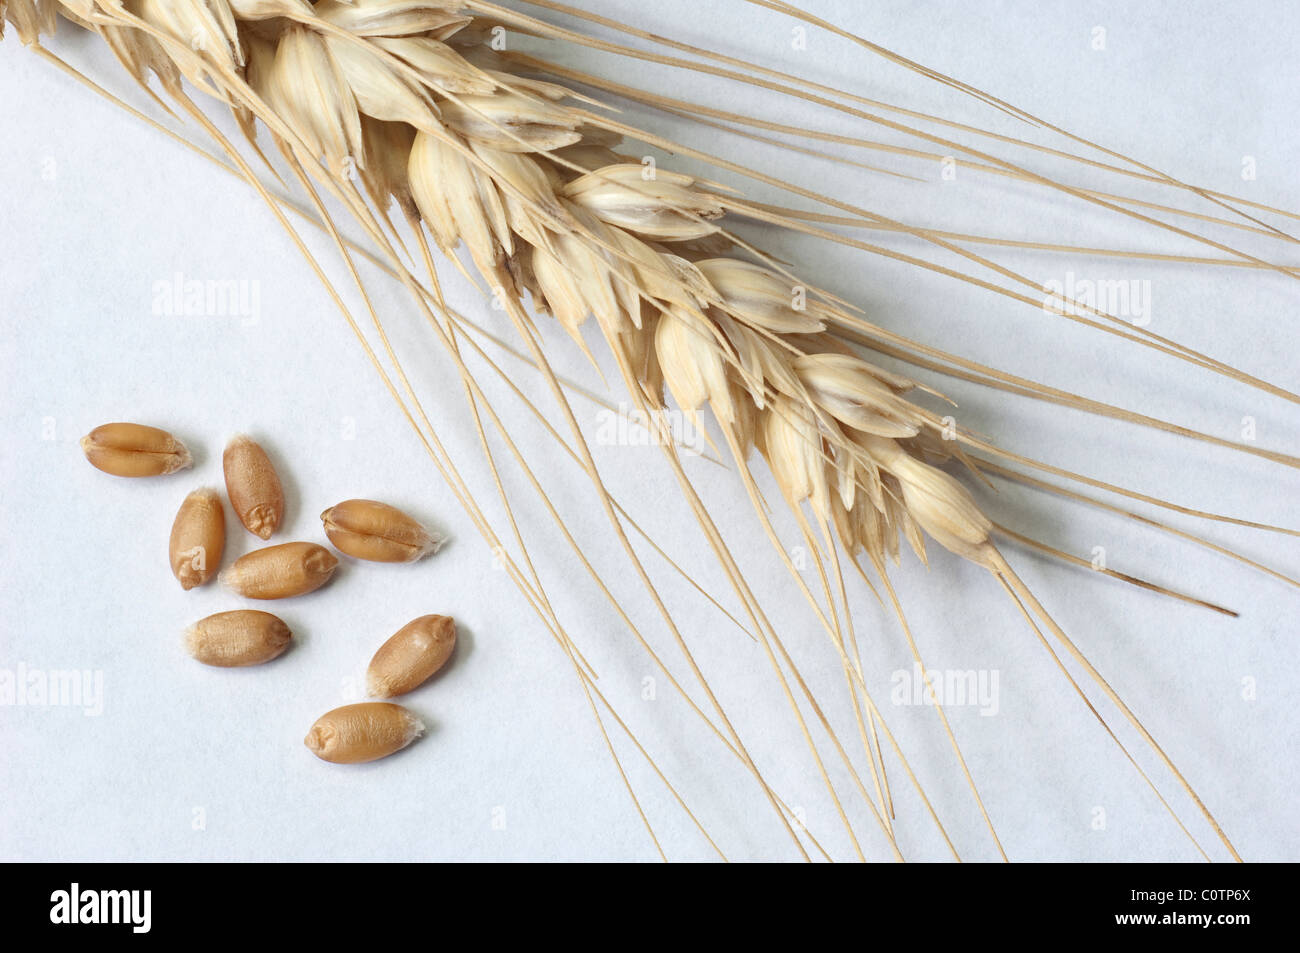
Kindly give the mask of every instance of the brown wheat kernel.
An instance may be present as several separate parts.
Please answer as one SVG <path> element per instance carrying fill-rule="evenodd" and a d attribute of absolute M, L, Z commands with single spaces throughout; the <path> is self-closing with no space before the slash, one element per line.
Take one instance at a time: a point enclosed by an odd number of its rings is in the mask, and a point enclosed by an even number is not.
<path fill-rule="evenodd" d="M 168 474 L 192 466 L 192 458 L 186 447 L 169 433 L 160 429 L 134 423 L 116 422 L 97 427 L 82 439 L 80 443 L 87 460 L 99 470 L 116 476 L 131 477 L 142 477 Z"/>
<path fill-rule="evenodd" d="M 169 558 L 172 571 L 185 591 L 204 584 L 215 574 L 220 564 L 224 548 L 225 536 L 224 511 L 219 497 L 215 491 L 205 488 L 190 493 L 181 504 L 172 527 L 169 543 Z"/>
<path fill-rule="evenodd" d="M 408 623 L 382 645 L 372 658 L 367 671 L 367 689 L 372 696 L 383 698 L 395 697 L 412 691 L 440 670 L 450 658 L 456 644 L 456 625 L 451 617 L 443 615 L 425 615 Z"/>
<path fill-rule="evenodd" d="M 220 582 L 241 596 L 257 599 L 278 599 L 309 593 L 324 585 L 332 576 L 338 565 L 338 559 L 322 545 L 306 542 L 290 542 L 267 547 L 246 554 L 221 573 Z"/>
<path fill-rule="evenodd" d="M 238 435 L 229 442 L 223 454 L 223 468 L 227 491 L 232 507 L 240 521 L 248 530 L 263 539 L 269 539 L 282 522 L 284 511 L 284 498 L 282 484 L 267 454 L 260 445 L 245 435 Z"/>
<path fill-rule="evenodd" d="M 404 748 L 423 733 L 424 725 L 413 713 L 399 705 L 385 702 L 370 702 L 349 705 L 334 709 L 319 718 L 308 732 L 303 742 L 318 758 L 335 763 L 359 763 L 377 760 Z"/>
<path fill-rule="evenodd" d="M 223 667 L 241 667 L 261 664 L 280 656 L 290 645 L 292 634 L 287 625 L 275 615 L 260 610 L 233 610 L 208 616 L 188 628 L 185 635 L 186 648 L 195 659 L 207 665 Z"/>
<path fill-rule="evenodd" d="M 335 547 L 346 554 L 360 559 L 385 562 L 411 562 L 437 550 L 443 539 L 428 531 L 416 520 L 395 507 L 371 500 L 354 499 L 345 501 L 324 511 L 321 516 L 326 534 Z"/>

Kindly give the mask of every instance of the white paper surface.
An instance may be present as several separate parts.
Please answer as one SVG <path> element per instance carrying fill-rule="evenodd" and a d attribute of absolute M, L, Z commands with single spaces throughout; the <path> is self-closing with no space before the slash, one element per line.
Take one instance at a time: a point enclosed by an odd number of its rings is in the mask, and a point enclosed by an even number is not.
<path fill-rule="evenodd" d="M 571 665 L 459 506 L 314 275 L 252 190 L 40 61 L 9 35 L 0 47 L 1 215 L 0 673 L 88 672 L 91 705 L 0 705 L 0 858 L 31 860 L 649 860 L 657 858 Z M 808 3 L 805 8 L 1185 181 L 1284 208 L 1300 209 L 1295 99 L 1300 11 L 1286 3 Z M 1007 545 L 1014 566 L 1175 760 L 1247 860 L 1297 859 L 1295 590 L 1246 567 L 1116 516 L 1002 484 L 981 496 L 993 518 L 1082 556 L 1239 610 L 1230 620 Z M 952 705 L 947 713 L 1008 856 L 1020 860 L 1183 860 L 1198 856 L 987 574 L 933 547 L 928 571 L 909 555 L 893 577 L 928 668 L 982 677 L 988 704 Z M 751 227 L 744 233 L 861 307 L 872 321 L 945 350 L 1224 438 L 1295 452 L 1295 406 L 990 293 L 856 250 Z M 322 539 L 318 512 L 346 497 L 377 497 L 405 508 L 451 538 L 437 557 L 400 567 L 346 561 L 327 589 L 273 606 L 298 638 L 290 653 L 262 669 L 210 670 L 184 656 L 180 633 L 194 619 L 244 603 L 214 585 L 184 594 L 167 571 L 166 539 L 177 505 L 193 487 L 221 485 L 221 447 L 242 430 L 265 442 L 287 485 L 286 539 Z M 545 590 L 610 702 L 729 859 L 799 858 L 752 777 L 681 699 L 586 575 L 498 438 L 491 443 Z M 862 150 L 839 154 L 922 178 L 916 182 L 788 153 L 629 107 L 626 120 L 915 225 L 1038 241 L 1225 258 L 1224 254 L 1086 204 L 968 168 Z M 915 371 L 957 401 L 956 420 L 1014 450 L 1194 507 L 1293 526 L 1298 522 L 1295 472 L 1265 461 Z M 1292 280 L 1262 271 L 976 247 L 1040 283 L 1138 282 L 1130 313 L 1152 329 L 1292 390 L 1297 389 Z M 771 786 L 834 858 L 855 854 L 764 652 L 628 530 L 708 681 Z M 1035 130 L 821 32 L 743 3 L 616 3 L 599 4 L 606 16 L 891 102 L 1031 139 Z M 319 763 L 300 744 L 318 714 L 355 699 L 369 654 L 405 621 L 430 611 L 457 617 L 461 644 L 446 673 L 406 699 L 431 730 L 407 752 L 367 767 Z M 873 794 L 837 655 L 770 546 L 734 474 L 700 458 L 685 464 L 783 641 Z M 963 858 L 992 861 L 998 855 L 932 708 L 906 701 L 912 660 L 895 619 L 849 578 L 867 684 Z M 715 715 L 580 472 L 481 360 L 473 368 L 594 566 L 701 709 Z M 590 400 L 572 399 L 608 486 L 631 515 L 733 614 L 741 612 L 657 448 L 632 445 Z M 452 364 L 398 284 L 363 265 L 376 308 L 437 432 L 512 552 L 516 552 Z M 666 94 L 787 123 L 951 153 L 857 119 L 714 80 L 561 48 L 555 58 Z M 195 452 L 194 470 L 158 480 L 115 480 L 84 463 L 76 440 L 98 424 L 123 418 L 170 428 Z M 670 859 L 716 858 L 707 840 L 606 711 L 601 714 L 629 781 Z M 911 860 L 950 857 L 895 756 L 887 757 L 900 849 Z M 1295 575 L 1300 563 L 1288 538 L 1166 514 L 1168 521 Z M 868 859 L 891 857 L 879 830 L 806 703 L 801 707 Z M 1226 856 L 1194 806 L 1110 705 L 1098 707 L 1208 852 Z M 96 41 L 68 30 L 50 48 L 155 116 Z M 244 283 L 240 314 L 169 313 L 170 289 L 190 281 Z M 1037 158 L 1035 169 L 1223 216 L 1223 208 Z M 446 267 L 446 297 L 470 319 L 513 339 L 506 317 Z M 596 390 L 603 385 L 553 322 L 539 322 L 555 369 Z M 305 226 L 302 234 L 363 324 L 370 321 L 330 243 Z M 536 372 L 487 343 L 488 354 L 567 432 Z M 1295 264 L 1289 244 L 1190 220 L 1220 240 Z M 661 167 L 698 170 L 767 201 L 811 205 L 652 149 Z M 920 240 L 861 230 L 854 238 L 975 271 Z M 931 123 L 923 128 L 1021 161 L 1028 154 Z M 799 559 L 798 527 L 779 504 L 773 516 L 783 544 Z M 228 515 L 228 561 L 259 544 Z M 822 596 L 814 564 L 800 578 Z"/>

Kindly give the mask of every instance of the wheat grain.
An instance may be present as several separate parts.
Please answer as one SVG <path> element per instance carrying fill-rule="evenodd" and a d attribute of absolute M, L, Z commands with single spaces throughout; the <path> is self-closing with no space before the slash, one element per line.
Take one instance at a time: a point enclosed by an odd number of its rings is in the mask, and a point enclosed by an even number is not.
<path fill-rule="evenodd" d="M 235 513 L 246 529 L 264 540 L 270 539 L 283 520 L 285 503 L 283 489 L 279 476 L 264 449 L 257 443 L 245 435 L 238 435 L 229 442 L 223 453 L 223 470 L 228 496 Z"/>
<path fill-rule="evenodd" d="M 220 583 L 240 595 L 255 599 L 280 599 L 306 594 L 318 589 L 330 580 L 338 566 L 338 559 L 326 549 L 318 544 L 306 542 L 289 542 L 259 549 L 242 556 L 220 574 Z"/>
<path fill-rule="evenodd" d="M 457 633 L 455 621 L 451 617 L 443 615 L 426 615 L 411 621 L 400 629 L 377 650 L 367 669 L 367 688 L 372 697 L 389 698 L 408 693 L 421 685 L 444 667 L 454 651 Z"/>
<path fill-rule="evenodd" d="M 225 535 L 224 511 L 219 496 L 212 489 L 200 489 L 189 494 L 182 503 L 175 518 L 169 540 L 169 559 L 172 571 L 185 591 L 204 584 L 217 572 L 224 551 Z"/>
<path fill-rule="evenodd" d="M 119 422 L 98 426 L 81 440 L 80 445 L 88 461 L 103 472 L 125 477 L 143 477 L 169 474 L 192 466 L 192 455 L 181 442 L 165 431 L 153 427 L 132 423 Z"/>
<path fill-rule="evenodd" d="M 186 650 L 202 664 L 220 667 L 241 667 L 259 665 L 278 657 L 287 650 L 292 640 L 292 633 L 284 622 L 273 614 L 256 610 L 233 610 L 208 616 L 187 629 L 185 635 Z"/>
<path fill-rule="evenodd" d="M 355 499 L 345 501 L 324 511 L 321 516 L 326 535 L 337 549 L 355 558 L 383 562 L 412 562 L 438 550 L 442 543 L 441 537 L 429 531 L 413 518 L 395 507 L 376 501 Z"/>
<path fill-rule="evenodd" d="M 320 759 L 328 762 L 346 764 L 370 762 L 390 755 L 406 747 L 424 732 L 424 725 L 413 713 L 399 705 L 383 702 L 367 702 L 339 707 L 324 714 L 314 723 L 304 740 L 305 745 Z"/>

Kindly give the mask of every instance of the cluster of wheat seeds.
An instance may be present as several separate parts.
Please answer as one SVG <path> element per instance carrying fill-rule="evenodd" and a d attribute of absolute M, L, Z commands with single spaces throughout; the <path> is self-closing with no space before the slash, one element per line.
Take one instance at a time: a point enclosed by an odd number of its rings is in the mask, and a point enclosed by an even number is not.
<path fill-rule="evenodd" d="M 353 499 L 334 505 L 320 514 L 325 534 L 340 552 L 357 559 L 389 563 L 412 563 L 438 550 L 443 540 L 398 508 L 373 500 Z M 306 736 L 305 745 L 321 759 L 339 764 L 374 761 L 406 747 L 425 730 L 413 711 L 383 700 L 346 705 L 321 715 Z M 255 600 L 276 600 L 306 595 L 329 583 L 339 566 L 339 558 L 319 543 L 300 541 L 272 545 L 246 553 L 219 574 L 221 583 L 238 596 Z M 384 700 L 412 692 L 444 667 L 454 651 L 457 627 L 450 616 L 430 614 L 411 620 L 381 646 L 368 665 L 366 684 L 370 695 Z M 239 609 L 210 614 L 186 629 L 185 643 L 190 655 L 203 664 L 225 668 L 258 666 L 279 658 L 291 645 L 293 634 L 280 617 L 261 610 Z M 112 476 L 136 478 L 163 476 L 192 467 L 193 459 L 187 447 L 169 432 L 137 423 L 118 422 L 97 426 L 80 442 L 88 462 Z M 285 501 L 281 480 L 263 447 L 241 434 L 227 444 L 222 461 L 228 499 L 242 526 L 264 542 L 275 534 L 284 519 Z M 169 539 L 169 560 L 174 577 L 186 591 L 206 584 L 217 574 L 225 549 L 225 515 L 218 492 L 204 487 L 188 494 L 178 510 Z"/>

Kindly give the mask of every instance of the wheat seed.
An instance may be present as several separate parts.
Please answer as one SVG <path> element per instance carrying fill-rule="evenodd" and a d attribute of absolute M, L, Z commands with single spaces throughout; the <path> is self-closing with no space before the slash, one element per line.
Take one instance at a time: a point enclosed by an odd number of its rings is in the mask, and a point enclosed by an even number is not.
<path fill-rule="evenodd" d="M 218 494 L 214 490 L 204 488 L 190 493 L 181 504 L 174 521 L 169 542 L 169 558 L 172 571 L 185 591 L 204 584 L 217 572 L 223 554 L 225 538 L 224 511 Z"/>
<path fill-rule="evenodd" d="M 328 762 L 349 764 L 373 761 L 395 753 L 408 745 L 424 732 L 424 725 L 413 713 L 399 705 L 385 702 L 370 702 L 344 706 L 328 712 L 318 719 L 307 734 L 304 743 L 317 757 Z"/>
<path fill-rule="evenodd" d="M 129 477 L 143 477 L 169 474 L 192 465 L 192 457 L 184 445 L 169 433 L 158 428 L 127 422 L 114 422 L 97 427 L 81 439 L 81 446 L 88 461 L 99 470 L 116 476 Z"/>
<path fill-rule="evenodd" d="M 367 671 L 367 690 L 374 697 L 389 698 L 405 694 L 415 689 L 439 671 L 451 657 L 456 643 L 456 627 L 454 619 L 448 616 L 435 614 L 420 617 L 408 623 L 382 645 L 372 658 Z"/>
<path fill-rule="evenodd" d="M 345 501 L 324 511 L 321 515 L 326 535 L 341 552 L 359 559 L 384 562 L 412 562 L 438 550 L 442 542 L 441 537 L 427 530 L 416 520 L 395 507 L 372 500 L 353 499 Z"/>
<path fill-rule="evenodd" d="M 185 647 L 195 659 L 206 665 L 222 667 L 242 667 L 262 664 L 281 655 L 290 645 L 292 634 L 287 625 L 275 615 L 260 610 L 233 610 L 208 616 L 188 628 L 185 634 Z"/>
<path fill-rule="evenodd" d="M 223 454 L 223 468 L 227 492 L 233 509 L 244 527 L 264 540 L 269 539 L 283 521 L 284 497 L 281 481 L 264 449 L 257 443 L 245 435 L 238 435 L 230 441 Z"/>
<path fill-rule="evenodd" d="M 220 582 L 241 596 L 256 599 L 279 599 L 310 593 L 327 583 L 337 568 L 338 560 L 330 551 L 318 544 L 306 542 L 289 542 L 253 551 L 243 556 L 220 574 Z"/>
<path fill-rule="evenodd" d="M 603 222 L 635 231 L 647 236 L 673 241 L 701 238 L 719 231 L 719 227 L 710 223 L 723 215 L 723 208 L 706 193 L 692 189 L 695 181 L 691 176 L 659 170 L 653 179 L 646 180 L 642 165 L 617 164 L 604 167 L 577 178 L 563 189 L 563 196 L 590 211 Z"/>

